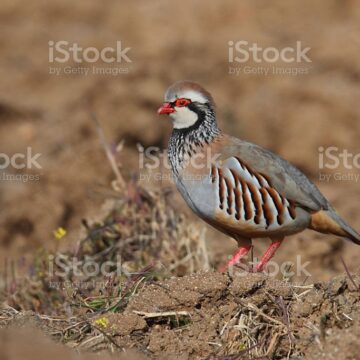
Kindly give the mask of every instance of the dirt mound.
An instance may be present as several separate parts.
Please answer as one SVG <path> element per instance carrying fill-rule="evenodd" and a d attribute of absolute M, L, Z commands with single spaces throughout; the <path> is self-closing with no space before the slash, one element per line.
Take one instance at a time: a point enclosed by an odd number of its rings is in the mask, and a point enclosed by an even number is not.
<path fill-rule="evenodd" d="M 360 292 L 354 285 L 360 283 L 360 276 L 345 277 L 341 276 L 329 282 L 306 285 L 299 285 L 277 280 L 262 274 L 244 274 L 232 277 L 214 272 L 202 272 L 178 278 L 171 278 L 164 281 L 148 283 L 132 296 L 123 312 L 96 314 L 89 316 L 65 321 L 61 321 L 29 313 L 14 313 L 11 309 L 2 313 L 2 326 L 7 326 L 30 323 L 49 335 L 65 334 L 68 328 L 85 327 L 82 336 L 68 344 L 72 346 L 76 343 L 78 349 L 96 351 L 112 350 L 118 352 L 127 351 L 133 349 L 149 358 L 180 359 L 251 359 L 262 358 L 281 359 L 285 357 L 298 358 L 305 355 L 309 359 L 317 359 L 323 357 L 330 359 L 356 359 L 359 352 L 360 320 Z"/>
<path fill-rule="evenodd" d="M 40 179 L 32 181 L 2 181 L 0 189 L 0 262 L 7 256 L 34 252 L 39 247 L 55 248 L 51 233 L 61 225 L 68 231 L 68 245 L 77 239 L 78 225 L 82 218 L 96 215 L 100 206 L 109 195 L 106 190 L 111 180 L 111 172 L 89 114 L 89 102 L 100 119 L 107 138 L 114 149 L 120 140 L 125 139 L 125 150 L 118 158 L 126 178 L 139 175 L 139 156 L 136 145 L 166 147 L 171 126 L 168 122 L 157 118 L 156 111 L 163 98 L 164 91 L 174 80 L 189 79 L 199 82 L 209 90 L 216 100 L 219 124 L 224 131 L 273 150 L 300 167 L 316 182 L 338 210 L 355 229 L 360 230 L 358 207 L 355 199 L 360 197 L 359 181 L 335 180 L 335 174 L 358 174 L 358 168 L 351 172 L 342 167 L 325 173 L 332 176 L 330 181 L 320 180 L 319 161 L 319 147 L 334 146 L 355 155 L 359 152 L 360 112 L 358 101 L 360 97 L 358 49 L 360 9 L 355 1 L 338 2 L 326 0 L 293 2 L 275 1 L 270 4 L 262 1 L 208 0 L 208 6 L 189 0 L 172 3 L 162 0 L 153 5 L 143 0 L 132 2 L 107 2 L 106 6 L 94 0 L 65 0 L 41 1 L 5 0 L 0 3 L 1 32 L 0 39 L 2 55 L 0 59 L 0 136 L 1 152 L 10 155 L 25 152 L 28 146 L 41 155 L 39 163 L 43 169 L 34 169 L 24 173 L 12 168 L 5 171 L 7 175 L 35 175 Z M 106 48 L 121 40 L 124 47 L 131 47 L 129 54 L 133 64 L 128 75 L 113 76 L 49 75 L 49 68 L 59 64 L 49 63 L 49 41 L 63 40 L 85 47 Z M 292 48 L 299 40 L 304 47 L 310 47 L 309 55 L 312 59 L 308 75 L 290 76 L 229 75 L 228 45 L 230 41 L 245 40 L 263 47 Z M 292 260 L 300 253 L 311 263 L 311 272 L 317 280 L 328 280 L 344 271 L 338 258 L 340 252 L 354 271 L 358 266 L 358 254 L 353 245 L 330 237 L 309 233 L 295 236 L 291 246 L 284 246 L 277 256 L 278 261 Z M 224 236 L 208 230 L 207 241 L 212 247 L 210 256 L 220 260 L 233 251 L 235 245 Z M 158 189 L 164 185 L 157 181 L 145 184 L 151 189 Z M 184 201 L 174 198 L 179 209 L 185 210 Z M 69 61 L 65 66 L 76 67 L 76 63 Z M 245 64 L 257 68 L 257 64 L 250 62 Z"/>

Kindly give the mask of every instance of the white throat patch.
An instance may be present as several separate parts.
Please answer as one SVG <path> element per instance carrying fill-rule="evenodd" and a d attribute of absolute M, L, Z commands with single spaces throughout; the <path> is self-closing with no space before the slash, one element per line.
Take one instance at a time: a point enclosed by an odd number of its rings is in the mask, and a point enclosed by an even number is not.
<path fill-rule="evenodd" d="M 198 115 L 197 114 L 186 107 L 175 107 L 176 111 L 170 114 L 171 119 L 172 117 L 173 123 L 173 127 L 176 129 L 182 129 L 190 127 L 194 125 L 198 119 Z"/>

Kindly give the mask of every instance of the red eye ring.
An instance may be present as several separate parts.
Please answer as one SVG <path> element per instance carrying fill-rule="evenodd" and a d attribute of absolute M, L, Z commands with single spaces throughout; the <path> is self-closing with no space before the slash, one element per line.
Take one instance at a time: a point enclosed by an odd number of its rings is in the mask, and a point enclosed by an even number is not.
<path fill-rule="evenodd" d="M 178 107 L 183 107 L 189 104 L 190 102 L 190 100 L 184 98 L 180 98 L 175 101 L 175 106 Z"/>

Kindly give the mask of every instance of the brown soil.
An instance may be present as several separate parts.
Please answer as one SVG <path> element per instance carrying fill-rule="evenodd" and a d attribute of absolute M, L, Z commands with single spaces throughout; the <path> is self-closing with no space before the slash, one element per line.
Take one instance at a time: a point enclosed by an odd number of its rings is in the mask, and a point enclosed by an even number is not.
<path fill-rule="evenodd" d="M 225 275 L 211 272 L 200 273 L 146 285 L 138 294 L 132 297 L 124 312 L 99 315 L 88 318 L 89 322 L 96 324 L 98 328 L 97 335 L 83 341 L 82 350 L 103 351 L 110 348 L 117 352 L 126 350 L 127 356 L 162 359 L 251 359 L 255 358 L 278 359 L 286 358 L 288 354 L 294 358 L 300 358 L 305 355 L 307 359 L 358 359 L 360 330 L 359 321 L 360 294 L 354 287 L 353 280 L 359 285 L 360 277 L 349 278 L 340 276 L 329 282 L 310 285 L 298 285 L 276 280 L 265 275 L 257 274 L 231 278 Z M 29 312 L 14 315 L 6 324 L 15 328 L 32 325 L 49 335 L 59 331 L 62 324 Z M 9 351 L 9 359 L 17 359 L 10 343 L 5 348 L 5 355 Z M 38 356 L 47 354 L 47 344 L 43 350 L 37 349 Z M 2 330 L 11 340 L 15 333 Z M 54 346 L 54 350 L 59 349 L 65 354 L 69 352 Z"/>
<path fill-rule="evenodd" d="M 319 182 L 318 147 L 335 146 L 357 154 L 360 130 L 359 77 L 358 47 L 360 12 L 356 2 L 350 1 L 340 5 L 337 1 L 301 1 L 293 3 L 255 1 L 208 1 L 207 6 L 188 0 L 175 5 L 162 0 L 151 6 L 146 0 L 127 3 L 110 2 L 105 6 L 97 1 L 87 0 L 72 1 L 55 0 L 45 5 L 40 1 L 9 0 L 0 2 L 1 25 L 0 40 L 2 55 L 0 61 L 0 135 L 1 151 L 10 154 L 25 151 L 27 146 L 42 154 L 39 161 L 43 169 L 30 172 L 40 176 L 40 180 L 26 183 L 15 181 L 2 181 L 0 192 L 0 233 L 1 257 L 30 253 L 42 246 L 53 248 L 52 232 L 61 225 L 68 231 L 67 246 L 77 239 L 80 219 L 94 215 L 109 194 L 107 190 L 112 176 L 89 113 L 90 107 L 96 111 L 109 141 L 115 146 L 119 140 L 125 139 L 125 150 L 118 160 L 122 162 L 126 177 L 139 173 L 136 143 L 165 147 L 170 129 L 168 122 L 157 117 L 156 110 L 168 85 L 177 80 L 186 78 L 198 81 L 211 91 L 217 103 L 220 125 L 227 132 L 254 142 L 275 151 L 300 167 L 313 179 L 338 210 L 359 231 L 358 199 L 360 194 L 359 181 L 341 181 Z M 100 48 L 111 45 L 120 39 L 131 49 L 132 64 L 128 75 L 116 76 L 61 76 L 49 75 L 48 40 L 66 40 Z M 243 39 L 266 46 L 283 47 L 293 45 L 298 39 L 311 48 L 309 74 L 300 76 L 267 76 L 245 75 L 239 77 L 228 75 L 227 43 L 231 40 Z M 359 267 L 357 250 L 353 245 L 332 237 L 307 232 L 288 239 L 276 258 L 280 262 L 287 260 L 294 261 L 296 254 L 301 254 L 304 262 L 309 261 L 314 280 L 327 280 L 344 271 L 338 256 L 343 255 L 349 267 L 355 271 Z M 209 230 L 207 236 L 213 262 L 221 261 L 235 249 L 235 243 L 215 231 Z M 174 201 L 186 212 L 185 204 L 176 193 Z M 157 182 L 145 184 L 151 189 L 169 185 Z M 258 242 L 257 247 L 259 254 L 267 246 Z M 347 170 L 339 167 L 338 172 L 348 174 Z"/>

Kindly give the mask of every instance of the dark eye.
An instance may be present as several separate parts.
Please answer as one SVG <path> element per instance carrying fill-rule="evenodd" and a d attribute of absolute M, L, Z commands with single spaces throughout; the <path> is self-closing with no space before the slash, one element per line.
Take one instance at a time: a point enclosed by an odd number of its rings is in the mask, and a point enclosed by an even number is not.
<path fill-rule="evenodd" d="M 190 100 L 183 98 L 179 98 L 181 99 L 177 99 L 175 102 L 175 106 L 178 107 L 182 107 L 188 105 L 190 102 Z"/>

